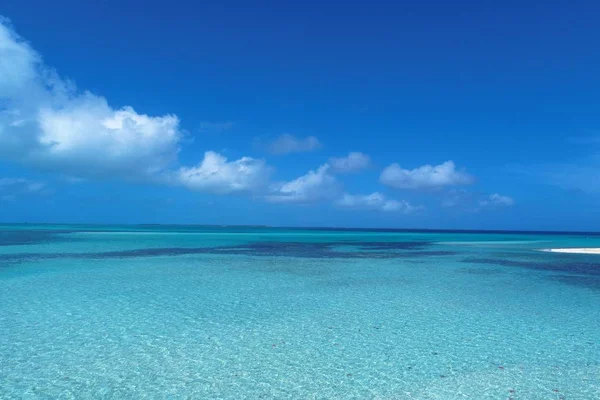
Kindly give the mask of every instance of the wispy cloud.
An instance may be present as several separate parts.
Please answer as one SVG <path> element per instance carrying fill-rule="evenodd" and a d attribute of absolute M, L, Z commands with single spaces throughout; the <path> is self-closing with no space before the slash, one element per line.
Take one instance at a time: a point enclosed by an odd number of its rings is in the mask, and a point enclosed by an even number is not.
<path fill-rule="evenodd" d="M 482 207 L 509 207 L 514 205 L 515 201 L 511 197 L 503 195 L 497 193 L 493 193 L 480 200 L 479 205 Z"/>
<path fill-rule="evenodd" d="M 335 202 L 339 207 L 355 209 L 368 209 L 389 212 L 396 212 L 408 214 L 424 209 L 420 206 L 414 206 L 404 200 L 399 200 L 389 199 L 378 191 L 367 195 L 357 195 L 345 194 Z"/>
<path fill-rule="evenodd" d="M 447 161 L 439 165 L 433 166 L 428 164 L 411 170 L 405 169 L 395 163 L 390 165 L 383 170 L 380 176 L 380 182 L 391 187 L 402 189 L 434 189 L 449 186 L 473 184 L 475 178 L 463 170 L 457 170 L 453 161 Z"/>
<path fill-rule="evenodd" d="M 308 152 L 319 150 L 323 147 L 319 139 L 314 136 L 309 136 L 305 138 L 298 138 L 290 134 L 282 134 L 268 145 L 269 152 L 276 155 L 282 155 L 291 153 Z"/>
<path fill-rule="evenodd" d="M 14 200 L 21 196 L 34 195 L 49 194 L 50 192 L 47 187 L 46 183 L 22 178 L 0 178 L 0 200 Z"/>
<path fill-rule="evenodd" d="M 516 204 L 515 200 L 511 197 L 497 193 L 487 193 L 473 192 L 462 189 L 455 190 L 457 189 L 443 193 L 442 207 L 447 208 L 454 208 L 460 210 L 471 212 L 477 212 L 486 209 L 497 209 L 511 207 Z"/>
<path fill-rule="evenodd" d="M 364 153 L 358 152 L 350 152 L 346 157 L 342 157 L 338 158 L 334 157 L 330 158 L 329 163 L 331 165 L 332 169 L 339 173 L 350 173 L 359 171 L 365 169 L 369 167 L 371 163 L 370 157 Z"/>
<path fill-rule="evenodd" d="M 545 184 L 556 186 L 563 189 L 592 194 L 596 194 L 600 193 L 600 135 L 595 136 L 589 136 L 570 139 L 571 146 L 577 146 L 579 151 L 583 155 L 568 161 L 552 163 L 548 163 L 513 165 L 509 167 L 512 172 L 521 176 L 528 177 Z"/>
<path fill-rule="evenodd" d="M 572 190 L 587 193 L 600 193 L 600 163 L 593 160 L 583 160 L 572 163 L 552 164 L 543 164 L 514 167 L 513 170 L 517 173 L 530 177 L 540 182 L 550 185 L 556 186 L 566 190 Z"/>
<path fill-rule="evenodd" d="M 237 123 L 229 121 L 225 122 L 213 122 L 205 121 L 200 123 L 199 130 L 202 133 L 220 133 L 232 129 Z"/>

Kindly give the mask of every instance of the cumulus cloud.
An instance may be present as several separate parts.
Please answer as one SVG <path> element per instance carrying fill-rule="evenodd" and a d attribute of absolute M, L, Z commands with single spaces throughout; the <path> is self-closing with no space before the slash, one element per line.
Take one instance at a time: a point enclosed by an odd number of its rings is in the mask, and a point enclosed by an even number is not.
<path fill-rule="evenodd" d="M 494 193 L 485 197 L 484 199 L 480 200 L 479 205 L 482 207 L 509 207 L 514 205 L 515 201 L 511 197 L 498 194 L 499 193 Z"/>
<path fill-rule="evenodd" d="M 45 183 L 22 178 L 0 178 L 0 200 L 13 200 L 20 196 L 38 194 L 45 194 L 49 193 Z"/>
<path fill-rule="evenodd" d="M 291 181 L 269 186 L 271 168 L 262 160 L 247 157 L 231 160 L 213 151 L 206 152 L 203 159 L 196 166 L 180 166 L 179 155 L 185 137 L 177 115 L 146 115 L 129 106 L 114 107 L 105 97 L 80 89 L 44 64 L 42 57 L 0 17 L 0 159 L 19 163 L 53 171 L 74 181 L 100 179 L 139 181 L 182 186 L 194 190 L 220 194 L 246 192 L 259 194 L 271 202 L 305 203 L 322 200 L 338 200 L 338 205 L 345 207 L 378 209 L 389 211 L 411 212 L 414 207 L 406 202 L 388 199 L 379 193 L 367 195 L 342 195 L 341 184 L 335 177 L 336 173 L 351 172 L 366 168 L 370 163 L 369 156 L 357 152 L 349 153 L 347 157 L 332 158 L 330 162 Z M 380 181 L 393 187 L 415 189 L 467 184 L 474 180 L 466 172 L 456 169 L 452 160 L 437 166 L 426 165 L 412 170 L 403 169 L 397 164 L 389 165 L 381 174 Z M 323 146 L 315 136 L 300 138 L 284 133 L 267 147 L 274 154 L 315 151 Z M 12 196 L 16 193 L 41 193 L 46 189 L 43 183 L 3 178 L 0 183 L 3 196 Z M 233 127 L 233 122 L 205 122 L 200 125 L 200 130 L 222 131 Z M 498 198 L 488 198 L 487 202 L 507 202 Z"/>
<path fill-rule="evenodd" d="M 304 138 L 297 138 L 290 134 L 282 134 L 267 147 L 272 154 L 281 155 L 290 153 L 307 152 L 314 151 L 320 149 L 322 146 L 321 142 L 315 137 L 311 136 Z"/>
<path fill-rule="evenodd" d="M 328 164 L 324 164 L 316 170 L 311 170 L 306 174 L 294 180 L 276 185 L 272 189 L 271 193 L 266 198 L 269 202 L 284 203 L 307 203 L 327 199 L 335 198 L 339 193 L 341 189 L 341 185 L 331 173 L 331 168 Z"/>
<path fill-rule="evenodd" d="M 133 178 L 146 178 L 163 170 L 176 160 L 182 134 L 177 117 L 173 115 L 153 116 L 137 113 L 131 106 L 115 109 L 110 106 L 105 98 L 91 93 L 78 91 L 72 83 L 60 78 L 56 73 L 43 64 L 41 57 L 2 20 L 0 24 L 0 105 L 0 138 L 3 144 L 0 151 L 0 156 L 16 161 L 59 171 L 78 177 L 94 177 L 118 174 L 122 177 Z"/>
<path fill-rule="evenodd" d="M 248 157 L 243 157 L 234 161 L 229 161 L 223 155 L 210 151 L 205 153 L 204 158 L 196 167 L 182 167 L 175 174 L 173 183 L 181 185 L 193 190 L 203 191 L 220 194 L 255 191 L 266 186 L 271 171 L 264 161 L 255 159 Z"/>
<path fill-rule="evenodd" d="M 39 146 L 28 154 L 29 161 L 62 170 L 76 171 L 74 175 L 82 177 L 91 177 L 117 174 L 123 177 L 151 177 L 164 170 L 177 160 L 180 135 L 177 116 L 151 117 L 137 113 L 130 107 L 114 110 L 108 106 L 105 99 L 89 94 L 74 99 L 67 105 L 58 109 L 54 108 L 44 108 L 40 110 L 37 117 L 40 130 L 38 137 Z"/>
<path fill-rule="evenodd" d="M 334 171 L 341 173 L 349 173 L 359 171 L 363 169 L 368 168 L 371 162 L 370 158 L 368 155 L 358 152 L 350 152 L 346 157 L 336 158 L 334 157 L 330 158 L 329 163 Z"/>
<path fill-rule="evenodd" d="M 463 170 L 457 170 L 453 161 L 447 161 L 439 165 L 433 166 L 428 164 L 411 170 L 404 169 L 396 163 L 390 165 L 383 170 L 380 176 L 380 182 L 391 187 L 403 189 L 431 189 L 449 186 L 470 184 L 474 182 L 474 178 Z"/>
<path fill-rule="evenodd" d="M 104 178 L 152 182 L 158 184 L 178 184 L 194 190 L 204 190 L 215 193 L 227 193 L 252 190 L 262 185 L 270 170 L 263 161 L 246 157 L 230 162 L 216 152 L 206 152 L 203 162 L 193 167 L 179 167 L 178 155 L 184 138 L 177 115 L 152 116 L 140 113 L 129 106 L 114 109 L 103 96 L 78 90 L 73 83 L 64 79 L 44 64 L 40 55 L 10 28 L 7 19 L 0 19 L 0 144 L 0 158 L 56 172 L 73 180 Z M 200 129 L 225 130 L 233 126 L 232 122 L 203 123 Z"/>
<path fill-rule="evenodd" d="M 347 208 L 360 209 L 370 209 L 391 212 L 398 212 L 408 214 L 423 209 L 419 206 L 414 206 L 404 200 L 398 200 L 388 199 L 382 194 L 378 192 L 367 195 L 358 195 L 344 194 L 341 198 L 336 201 L 336 205 Z"/>

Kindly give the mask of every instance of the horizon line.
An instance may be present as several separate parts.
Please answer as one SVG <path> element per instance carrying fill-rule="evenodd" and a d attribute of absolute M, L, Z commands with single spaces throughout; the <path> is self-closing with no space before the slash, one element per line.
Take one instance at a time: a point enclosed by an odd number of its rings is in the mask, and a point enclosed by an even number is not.
<path fill-rule="evenodd" d="M 600 231 L 575 231 L 553 230 L 536 230 L 470 229 L 427 228 L 386 228 L 364 227 L 346 227 L 324 226 L 281 226 L 258 224 L 192 224 L 170 223 L 77 223 L 55 222 L 0 222 L 0 226 L 5 225 L 38 225 L 42 226 L 53 225 L 78 226 L 93 226 L 108 227 L 113 226 L 136 227 L 199 227 L 222 228 L 259 228 L 282 229 L 334 231 L 391 232 L 444 233 L 470 233 L 509 234 L 543 234 L 590 235 L 600 235 Z"/>

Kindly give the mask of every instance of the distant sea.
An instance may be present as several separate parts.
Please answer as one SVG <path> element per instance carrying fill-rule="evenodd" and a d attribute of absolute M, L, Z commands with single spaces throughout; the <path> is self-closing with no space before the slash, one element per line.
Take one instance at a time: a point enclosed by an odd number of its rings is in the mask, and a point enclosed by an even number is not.
<path fill-rule="evenodd" d="M 560 254 L 538 251 L 545 248 L 600 247 L 600 234 L 292 229 L 257 227 L 0 225 L 0 399 L 528 399 L 600 400 L 600 255 Z"/>

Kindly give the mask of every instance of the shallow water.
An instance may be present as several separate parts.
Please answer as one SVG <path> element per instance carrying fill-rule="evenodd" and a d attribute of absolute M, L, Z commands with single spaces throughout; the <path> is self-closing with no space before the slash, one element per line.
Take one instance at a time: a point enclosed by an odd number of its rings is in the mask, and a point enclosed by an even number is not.
<path fill-rule="evenodd" d="M 382 232 L 254 228 L 59 226 L 6 225 L 0 228 L 0 398 L 154 398 L 208 398 L 231 399 L 283 398 L 332 399 L 599 399 L 600 391 L 600 256 L 544 253 L 537 249 L 553 247 L 600 247 L 600 236 L 421 232 Z"/>

